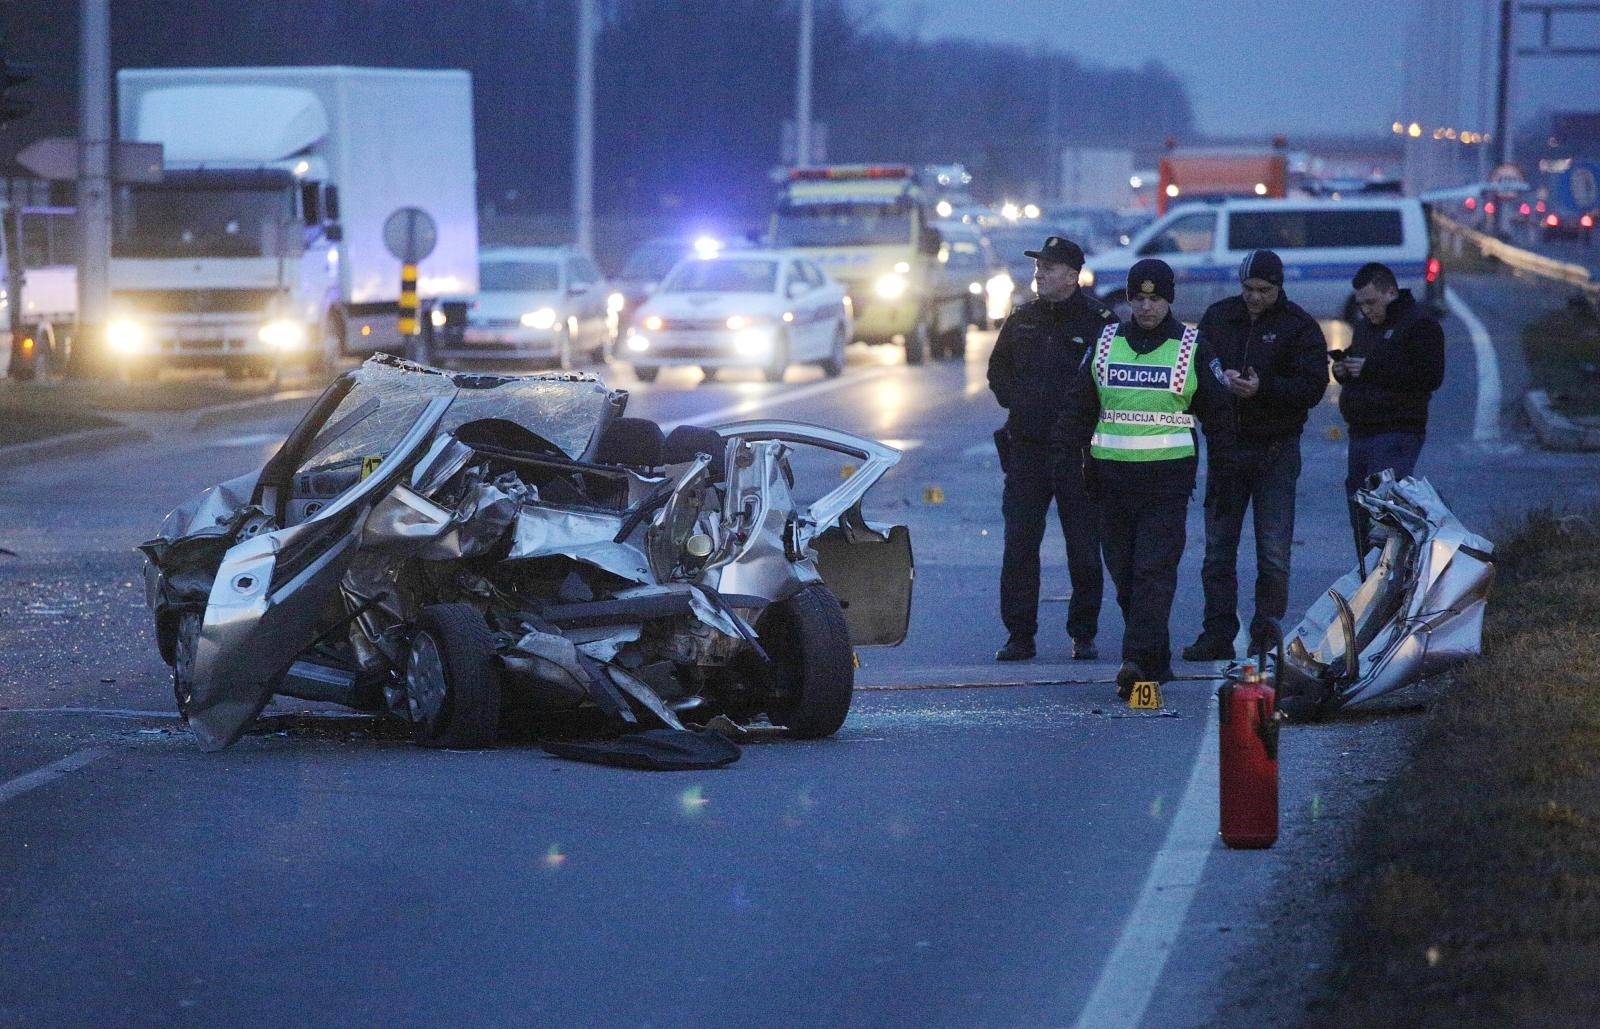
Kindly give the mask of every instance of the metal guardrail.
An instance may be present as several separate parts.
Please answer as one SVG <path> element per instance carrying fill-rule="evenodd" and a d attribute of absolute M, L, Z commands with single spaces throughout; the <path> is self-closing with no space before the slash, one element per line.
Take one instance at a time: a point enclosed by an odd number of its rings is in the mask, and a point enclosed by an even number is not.
<path fill-rule="evenodd" d="M 1600 301 L 1600 283 L 1593 281 L 1589 269 L 1579 264 L 1561 261 L 1521 248 L 1490 235 L 1463 225 L 1434 210 L 1431 215 L 1435 226 L 1441 235 L 1455 241 L 1457 256 L 1465 245 L 1475 246 L 1484 257 L 1491 257 L 1518 271 L 1553 281 L 1579 287 L 1592 303 Z"/>

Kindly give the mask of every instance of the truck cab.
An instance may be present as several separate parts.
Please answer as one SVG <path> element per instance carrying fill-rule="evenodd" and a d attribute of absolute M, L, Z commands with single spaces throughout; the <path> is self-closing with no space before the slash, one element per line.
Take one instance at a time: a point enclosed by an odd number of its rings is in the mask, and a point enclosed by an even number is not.
<path fill-rule="evenodd" d="M 769 240 L 773 246 L 798 250 L 815 260 L 846 287 L 853 309 L 856 338 L 868 344 L 902 344 L 908 364 L 920 364 L 931 358 L 957 357 L 964 352 L 968 297 L 966 281 L 945 272 L 948 251 L 934 222 L 938 214 L 910 166 L 898 165 L 839 165 L 793 169 L 785 182 L 770 223 Z"/>
<path fill-rule="evenodd" d="M 44 372 L 64 370 L 76 321 L 77 291 L 75 208 L 42 204 L 0 204 L 4 232 L 0 232 L 0 371 L 15 379 L 30 379 Z"/>

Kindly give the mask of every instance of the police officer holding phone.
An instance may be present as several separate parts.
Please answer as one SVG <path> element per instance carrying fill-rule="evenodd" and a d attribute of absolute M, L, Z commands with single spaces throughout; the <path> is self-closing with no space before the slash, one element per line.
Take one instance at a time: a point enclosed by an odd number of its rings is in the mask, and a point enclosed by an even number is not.
<path fill-rule="evenodd" d="M 1182 651 L 1186 661 L 1231 660 L 1239 627 L 1237 553 L 1246 511 L 1251 512 L 1256 545 L 1256 569 L 1250 650 L 1272 639 L 1286 612 L 1297 483 L 1301 468 L 1300 438 L 1309 410 L 1319 402 L 1327 386 L 1327 344 L 1317 320 L 1285 296 L 1283 263 L 1275 251 L 1259 249 L 1247 253 L 1239 269 L 1241 292 L 1209 306 L 1197 328 L 1214 355 L 1236 419 L 1236 441 L 1232 448 L 1209 447 L 1205 499 L 1206 549 L 1202 572 L 1205 603 L 1203 627 L 1198 639 Z"/>

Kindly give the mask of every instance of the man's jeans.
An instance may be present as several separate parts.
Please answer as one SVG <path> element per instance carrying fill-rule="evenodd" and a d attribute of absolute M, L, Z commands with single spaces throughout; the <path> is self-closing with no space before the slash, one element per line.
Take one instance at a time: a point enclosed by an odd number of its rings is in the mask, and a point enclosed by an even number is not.
<path fill-rule="evenodd" d="M 1392 470 L 1396 481 L 1413 474 L 1425 439 L 1422 433 L 1392 432 L 1365 436 L 1350 435 L 1347 454 L 1347 476 L 1345 482 L 1351 525 L 1357 545 L 1358 558 L 1363 558 L 1367 549 L 1365 544 L 1370 528 L 1370 520 L 1364 509 L 1354 502 L 1354 495 L 1368 477 L 1387 468 Z"/>
<path fill-rule="evenodd" d="M 1280 623 L 1286 614 L 1294 524 L 1297 480 L 1301 470 L 1300 436 L 1238 444 L 1226 472 L 1214 461 L 1209 467 L 1205 501 L 1206 547 L 1202 570 L 1205 603 L 1202 635 L 1206 638 L 1231 644 L 1239 629 L 1237 555 L 1245 513 L 1251 508 L 1256 543 L 1255 616 L 1252 622 L 1252 636 L 1256 622 L 1267 619 Z"/>

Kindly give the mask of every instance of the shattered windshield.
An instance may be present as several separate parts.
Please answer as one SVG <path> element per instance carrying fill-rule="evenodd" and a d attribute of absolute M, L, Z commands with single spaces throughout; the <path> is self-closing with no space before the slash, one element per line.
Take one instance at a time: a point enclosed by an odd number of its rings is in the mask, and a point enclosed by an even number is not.
<path fill-rule="evenodd" d="M 354 465 L 386 456 L 404 436 L 432 398 L 443 396 L 455 397 L 439 428 L 449 432 L 475 420 L 494 418 L 514 422 L 547 442 L 571 459 L 584 454 L 608 407 L 608 391 L 602 382 L 590 377 L 508 377 L 457 375 L 419 366 L 401 366 L 374 358 L 353 373 L 357 380 L 307 451 L 300 470 L 319 470 Z"/>

